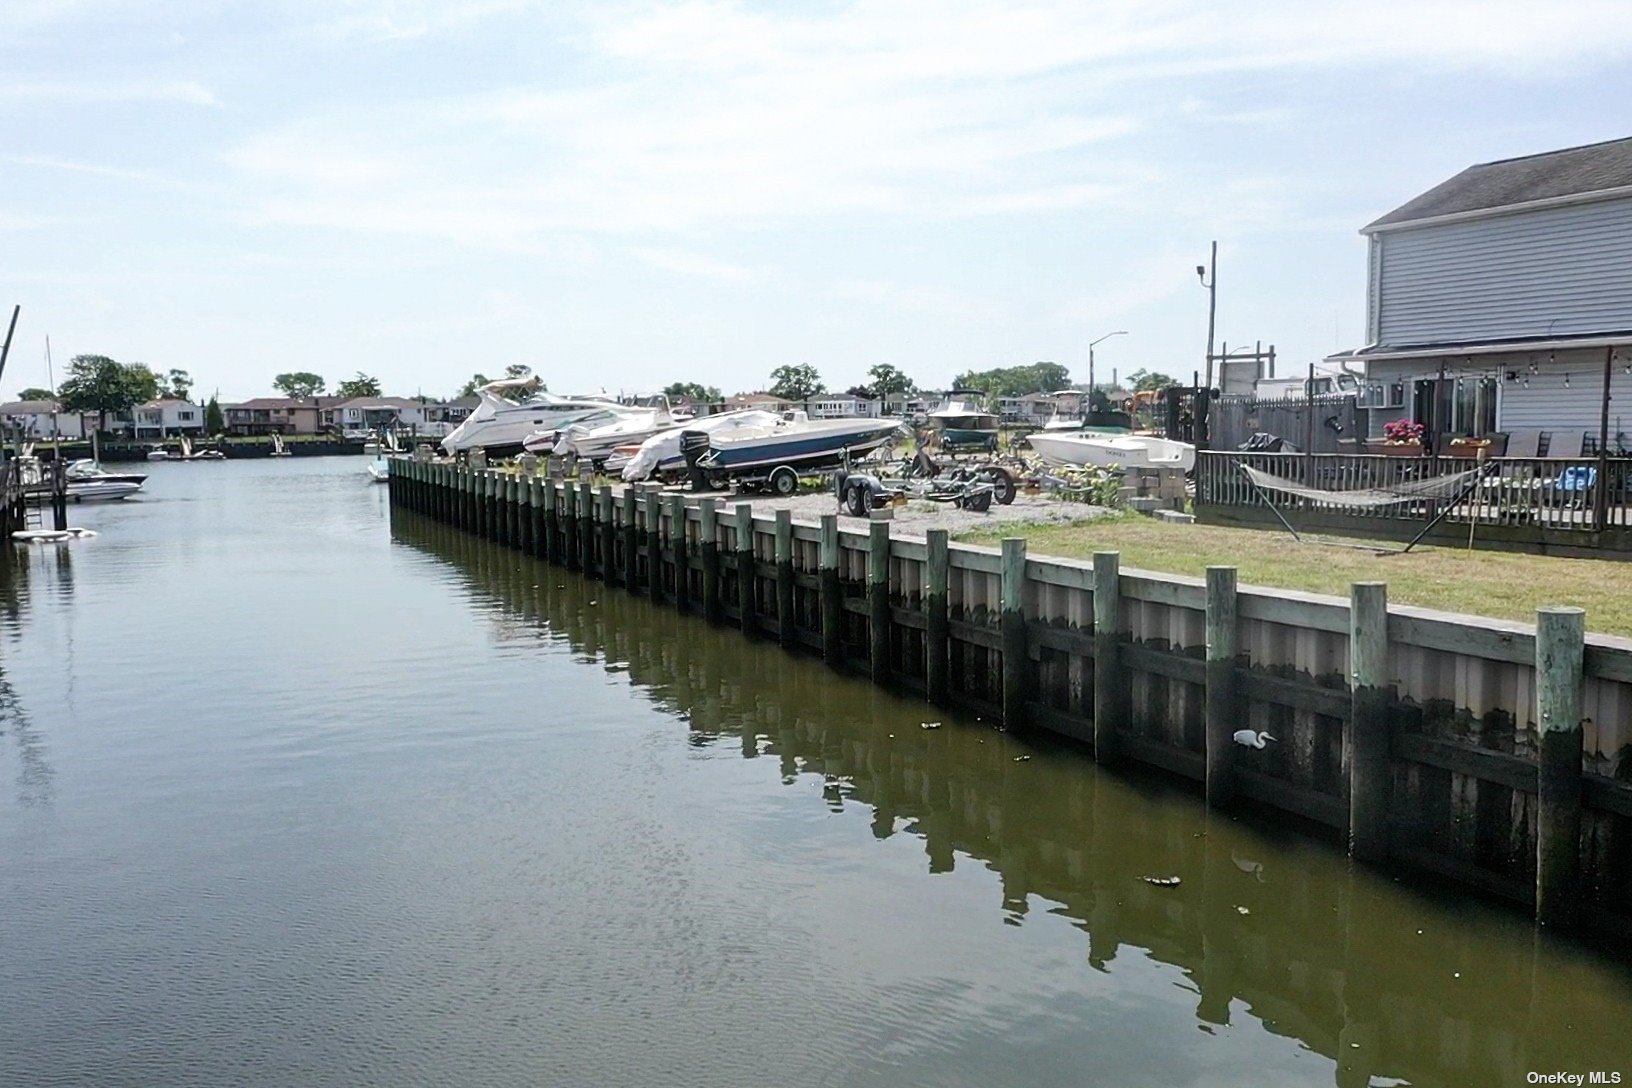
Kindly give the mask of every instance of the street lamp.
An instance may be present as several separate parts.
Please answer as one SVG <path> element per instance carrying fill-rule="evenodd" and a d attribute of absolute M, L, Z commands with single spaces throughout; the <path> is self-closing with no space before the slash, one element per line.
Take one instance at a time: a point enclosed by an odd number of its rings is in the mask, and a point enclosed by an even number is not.
<path fill-rule="evenodd" d="M 1099 343 L 1112 337 L 1128 334 L 1125 329 L 1108 333 L 1090 342 L 1089 347 L 1089 394 L 1095 390 L 1095 376 L 1094 347 Z"/>
<path fill-rule="evenodd" d="M 1201 284 L 1209 292 L 1207 351 L 1205 372 L 1206 376 L 1205 388 L 1211 389 L 1213 382 L 1214 343 L 1216 306 L 1216 270 L 1217 244 L 1216 240 L 1211 243 L 1210 266 L 1196 265 L 1196 271 Z"/>

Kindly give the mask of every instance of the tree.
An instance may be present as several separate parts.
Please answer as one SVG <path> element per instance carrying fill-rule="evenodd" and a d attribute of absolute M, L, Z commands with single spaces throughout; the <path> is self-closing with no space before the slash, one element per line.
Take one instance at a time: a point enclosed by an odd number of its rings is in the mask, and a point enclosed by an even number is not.
<path fill-rule="evenodd" d="M 479 388 L 489 383 L 490 379 L 480 373 L 475 373 L 464 385 L 460 390 L 455 399 L 476 395 Z"/>
<path fill-rule="evenodd" d="M 1023 396 L 1030 393 L 1058 391 L 1069 386 L 1069 371 L 1065 366 L 1051 362 L 1038 362 L 1027 366 L 999 368 L 983 371 L 971 371 L 958 375 L 954 380 L 954 387 L 981 391 L 991 398 Z"/>
<path fill-rule="evenodd" d="M 277 375 L 273 380 L 272 386 L 287 397 L 299 400 L 305 400 L 324 393 L 326 386 L 325 380 L 318 374 L 310 372 L 289 372 Z"/>
<path fill-rule="evenodd" d="M 774 369 L 771 373 L 773 383 L 770 392 L 781 400 L 802 401 L 824 391 L 825 387 L 815 367 L 809 364 L 792 365 L 787 363 Z"/>
<path fill-rule="evenodd" d="M 173 368 L 167 372 L 168 394 L 176 399 L 185 401 L 190 400 L 191 391 L 194 383 L 187 371 Z"/>
<path fill-rule="evenodd" d="M 224 433 L 226 428 L 223 414 L 216 397 L 212 395 L 206 406 L 204 423 L 206 435 L 218 435 Z"/>
<path fill-rule="evenodd" d="M 844 391 L 848 395 L 860 398 L 869 399 L 874 399 L 874 391 L 868 386 L 859 384 L 848 388 Z"/>
<path fill-rule="evenodd" d="M 1172 378 L 1164 374 L 1141 369 L 1129 374 L 1128 379 L 1136 393 L 1163 389 L 1178 383 Z"/>
<path fill-rule="evenodd" d="M 156 399 L 163 393 L 164 385 L 158 374 L 144 364 L 130 363 L 127 368 L 139 394 L 137 404 Z"/>
<path fill-rule="evenodd" d="M 24 401 L 50 401 L 56 399 L 56 394 L 51 390 L 38 387 L 31 387 L 23 390 L 18 394 L 18 399 Z"/>
<path fill-rule="evenodd" d="M 916 386 L 913 380 L 893 365 L 886 363 L 879 363 L 869 369 L 871 396 L 881 398 L 893 395 L 906 395 L 916 392 Z"/>
<path fill-rule="evenodd" d="M 157 388 L 157 376 L 139 364 L 127 366 L 105 356 L 95 355 L 78 355 L 72 359 L 69 372 L 60 387 L 60 404 L 64 410 L 72 412 L 96 412 L 98 417 L 98 431 L 106 431 L 106 414 L 126 412 L 154 396 Z"/>
<path fill-rule="evenodd" d="M 695 403 L 714 404 L 724 400 L 721 390 L 716 387 L 706 386 L 696 382 L 681 382 L 677 381 L 664 388 L 662 393 L 671 398 L 685 398 Z"/>
<path fill-rule="evenodd" d="M 343 381 L 338 385 L 337 394 L 348 399 L 367 397 L 378 397 L 383 395 L 379 381 L 375 378 L 358 371 L 354 378 Z"/>

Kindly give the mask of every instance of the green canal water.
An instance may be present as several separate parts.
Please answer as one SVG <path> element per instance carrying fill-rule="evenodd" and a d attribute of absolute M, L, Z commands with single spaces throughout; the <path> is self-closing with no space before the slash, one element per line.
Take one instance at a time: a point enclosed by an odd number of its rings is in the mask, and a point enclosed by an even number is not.
<path fill-rule="evenodd" d="M 1536 936 L 1518 914 L 1349 868 L 1336 848 L 1257 820 L 1209 817 L 1191 793 L 1156 780 L 1099 771 L 1073 748 L 1015 739 L 592 583 L 389 509 L 384 488 L 365 484 L 361 459 L 159 464 L 141 500 L 73 511 L 100 538 L 18 553 L 0 576 L 0 1085 L 224 1086 L 1303 1085 L 1521 1085 L 1529 1074 L 1616 1072 L 1632 1083 L 1632 972 L 1614 958 Z"/>

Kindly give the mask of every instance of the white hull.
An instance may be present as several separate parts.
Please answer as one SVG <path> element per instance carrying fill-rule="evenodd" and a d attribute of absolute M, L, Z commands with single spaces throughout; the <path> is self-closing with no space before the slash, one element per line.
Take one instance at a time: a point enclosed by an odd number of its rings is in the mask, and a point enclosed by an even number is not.
<path fill-rule="evenodd" d="M 709 450 L 698 462 L 705 468 L 729 473 L 789 466 L 817 466 L 837 463 L 845 456 L 858 457 L 870 452 L 886 442 L 900 427 L 894 420 L 857 419 L 810 420 L 801 412 L 791 412 L 772 425 L 709 435 Z"/>
<path fill-rule="evenodd" d="M 478 408 L 442 441 L 443 448 L 450 455 L 473 449 L 521 449 L 529 436 L 544 430 L 555 431 L 597 413 L 620 409 L 619 405 L 609 401 L 564 399 L 545 396 L 522 404 L 511 401 L 490 390 L 483 390 Z"/>
<path fill-rule="evenodd" d="M 697 418 L 657 433 L 644 441 L 626 463 L 619 465 L 610 456 L 605 467 L 608 472 L 619 471 L 625 480 L 633 482 L 651 479 L 658 474 L 682 471 L 685 459 L 681 453 L 681 434 L 686 431 L 725 432 L 775 426 L 778 417 L 775 413 L 751 409 Z"/>
<path fill-rule="evenodd" d="M 123 499 L 141 490 L 142 484 L 118 481 L 87 481 L 83 482 L 72 482 L 67 485 L 67 500 L 77 502 L 108 501 Z"/>
<path fill-rule="evenodd" d="M 1196 448 L 1189 444 L 1150 436 L 1105 434 L 1079 431 L 1070 433 L 1042 432 L 1029 435 L 1026 440 L 1046 463 L 1053 466 L 1083 466 L 1153 468 L 1169 468 L 1189 472 L 1194 466 Z"/>

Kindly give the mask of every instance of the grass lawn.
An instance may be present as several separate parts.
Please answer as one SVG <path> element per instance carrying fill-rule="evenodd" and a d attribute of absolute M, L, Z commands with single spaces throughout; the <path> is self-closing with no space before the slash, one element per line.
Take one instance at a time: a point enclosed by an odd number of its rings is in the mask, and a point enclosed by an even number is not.
<path fill-rule="evenodd" d="M 1632 637 L 1632 563 L 1606 559 L 1566 559 L 1493 551 L 1419 546 L 1406 555 L 1380 555 L 1341 545 L 1297 542 L 1283 532 L 1165 523 L 1139 515 L 1121 515 L 1063 525 L 1013 525 L 959 535 L 959 540 L 995 546 L 1003 536 L 1024 535 L 1030 554 L 1085 558 L 1100 550 L 1119 550 L 1123 566 L 1176 574 L 1201 576 L 1208 565 L 1235 565 L 1241 583 L 1347 596 L 1352 581 L 1387 581 L 1390 601 L 1476 615 L 1533 622 L 1537 606 L 1565 604 L 1586 608 L 1589 631 Z"/>

